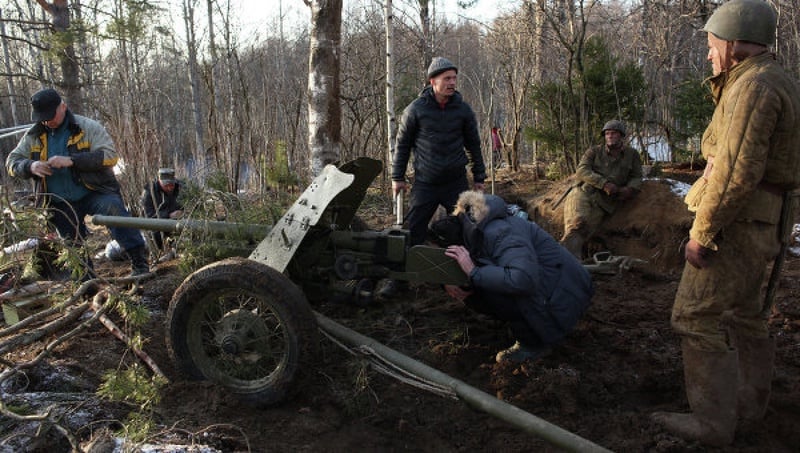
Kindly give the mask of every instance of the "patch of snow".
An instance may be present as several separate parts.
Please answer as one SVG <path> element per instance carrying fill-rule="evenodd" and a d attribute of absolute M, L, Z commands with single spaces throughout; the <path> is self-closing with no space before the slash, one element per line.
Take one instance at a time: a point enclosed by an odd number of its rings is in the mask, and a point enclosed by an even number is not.
<path fill-rule="evenodd" d="M 643 180 L 663 181 L 670 184 L 672 193 L 678 197 L 683 198 L 687 195 L 691 185 L 687 183 L 669 178 L 643 178 Z"/>
<path fill-rule="evenodd" d="M 787 254 L 794 257 L 800 257 L 800 224 L 794 224 L 791 236 L 790 245 L 787 249 Z"/>
<path fill-rule="evenodd" d="M 165 444 L 161 445 L 149 444 L 135 444 L 135 448 L 137 452 L 148 453 L 222 453 L 222 451 L 211 447 L 200 445 L 183 445 Z M 133 445 L 128 444 L 124 439 L 118 438 L 114 439 L 115 445 L 113 453 L 122 453 L 129 450 Z"/>

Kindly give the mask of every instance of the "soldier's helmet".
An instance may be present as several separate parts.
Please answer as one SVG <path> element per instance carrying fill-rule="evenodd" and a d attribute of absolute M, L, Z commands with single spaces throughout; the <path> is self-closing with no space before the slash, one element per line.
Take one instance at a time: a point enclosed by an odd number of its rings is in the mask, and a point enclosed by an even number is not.
<path fill-rule="evenodd" d="M 615 130 L 619 132 L 624 138 L 626 135 L 626 127 L 621 121 L 617 120 L 610 120 L 604 125 L 600 135 L 604 135 L 607 130 Z"/>
<path fill-rule="evenodd" d="M 732 0 L 717 8 L 704 26 L 703 31 L 708 32 L 725 41 L 745 41 L 769 46 L 774 43 L 776 35 L 777 17 L 774 8 L 764 0 Z"/>

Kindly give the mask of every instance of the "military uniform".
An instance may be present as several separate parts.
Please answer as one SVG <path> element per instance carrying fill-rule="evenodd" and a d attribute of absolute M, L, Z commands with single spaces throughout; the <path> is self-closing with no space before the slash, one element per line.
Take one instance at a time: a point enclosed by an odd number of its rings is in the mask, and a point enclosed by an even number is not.
<path fill-rule="evenodd" d="M 786 192 L 800 186 L 800 90 L 792 77 L 778 65 L 767 47 L 775 42 L 777 15 L 772 6 L 761 0 L 732 0 L 718 7 L 703 28 L 708 34 L 709 56 L 715 75 L 710 81 L 716 107 L 702 140 L 702 152 L 707 161 L 706 170 L 687 195 L 686 202 L 695 216 L 686 247 L 687 260 L 672 311 L 671 325 L 681 335 L 686 397 L 691 408 L 691 413 L 656 412 L 652 415 L 654 420 L 681 437 L 716 446 L 728 445 L 734 440 L 737 423 L 759 422 L 765 416 L 769 401 L 775 353 L 775 340 L 769 337 L 760 289 L 769 263 L 779 253 L 781 209 Z"/>
<path fill-rule="evenodd" d="M 729 346 L 726 329 L 721 328 L 722 314 L 727 312 L 725 323 L 743 335 L 763 338 L 767 336 L 766 320 L 760 315 L 762 304 L 760 289 L 764 280 L 767 264 L 775 259 L 780 247 L 778 227 L 784 191 L 797 187 L 800 181 L 800 95 L 795 82 L 776 61 L 772 54 L 765 53 L 746 60 L 711 80 L 717 106 L 711 121 L 703 136 L 702 151 L 711 169 L 693 185 L 685 201 L 696 215 L 689 236 L 705 247 L 715 251 L 710 258 L 710 265 L 702 269 L 686 264 L 674 305 L 672 319 L 673 326 L 697 349 L 712 351 L 726 351 Z"/>
<path fill-rule="evenodd" d="M 580 256 L 583 244 L 597 229 L 605 218 L 613 214 L 620 202 L 618 197 L 606 194 L 603 190 L 604 185 L 610 182 L 619 187 L 628 187 L 637 191 L 641 189 L 642 181 L 642 169 L 641 160 L 637 151 L 630 147 L 624 147 L 616 157 L 609 152 L 606 144 L 590 148 L 584 153 L 575 175 L 577 182 L 565 199 L 564 210 L 564 234 L 561 243 L 576 256 Z"/>

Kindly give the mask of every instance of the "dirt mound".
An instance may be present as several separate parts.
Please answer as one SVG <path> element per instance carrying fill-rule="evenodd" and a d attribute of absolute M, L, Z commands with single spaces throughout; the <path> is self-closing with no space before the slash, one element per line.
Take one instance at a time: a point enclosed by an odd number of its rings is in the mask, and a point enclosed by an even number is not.
<path fill-rule="evenodd" d="M 688 184 L 670 179 L 659 179 L 644 180 L 641 192 L 636 198 L 622 205 L 601 227 L 587 245 L 590 253 L 609 250 L 615 255 L 629 256 L 647 261 L 646 267 L 661 272 L 673 273 L 680 270 L 683 265 L 683 256 L 681 246 L 687 237 L 693 218 L 682 199 L 688 189 Z M 571 184 L 566 180 L 558 183 L 554 183 L 540 195 L 535 196 L 527 201 L 528 212 L 532 214 L 532 218 L 555 237 L 560 238 L 563 232 L 564 203 L 558 201 Z"/>

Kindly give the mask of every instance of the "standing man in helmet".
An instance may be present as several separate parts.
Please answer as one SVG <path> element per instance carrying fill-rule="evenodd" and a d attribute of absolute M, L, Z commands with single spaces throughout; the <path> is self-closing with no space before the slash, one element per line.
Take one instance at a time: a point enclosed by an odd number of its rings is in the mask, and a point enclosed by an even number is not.
<path fill-rule="evenodd" d="M 633 198 L 639 192 L 642 182 L 642 166 L 640 156 L 636 150 L 624 144 L 626 133 L 625 125 L 621 121 L 611 120 L 606 123 L 602 130 L 604 144 L 591 147 L 584 154 L 575 173 L 576 185 L 571 188 L 565 200 L 564 213 L 564 233 L 560 243 L 580 261 L 583 257 L 583 248 L 585 243 L 594 233 L 604 220 L 613 214 L 619 204 Z"/>
<path fill-rule="evenodd" d="M 434 57 L 427 71 L 428 84 L 419 95 L 404 111 L 399 123 L 391 172 L 393 195 L 406 191 L 409 187 L 405 180 L 409 159 L 413 153 L 414 182 L 410 195 L 410 206 L 405 220 L 410 231 L 410 246 L 424 243 L 427 234 L 428 224 L 441 204 L 449 213 L 453 210 L 460 193 L 469 189 L 466 167 L 471 162 L 474 190 L 483 191 L 486 171 L 482 155 L 480 138 L 475 114 L 456 89 L 458 69 L 450 60 L 442 57 Z M 399 283 L 389 280 L 378 293 L 379 297 L 388 297 L 397 292 Z"/>
<path fill-rule="evenodd" d="M 746 423 L 764 418 L 769 399 L 775 350 L 774 340 L 770 339 L 760 291 L 768 264 L 778 255 L 781 234 L 779 220 L 786 192 L 800 186 L 800 91 L 793 77 L 780 66 L 768 48 L 775 40 L 777 19 L 774 9 L 763 0 L 732 0 L 718 8 L 707 21 L 708 58 L 714 68 L 710 82 L 716 109 L 702 139 L 702 153 L 707 162 L 705 172 L 686 196 L 686 203 L 695 214 L 685 251 L 686 262 L 671 316 L 672 326 L 681 337 L 685 386 L 691 414 L 657 413 L 652 416 L 668 430 L 682 437 L 721 447 L 733 442 L 737 420 Z"/>

